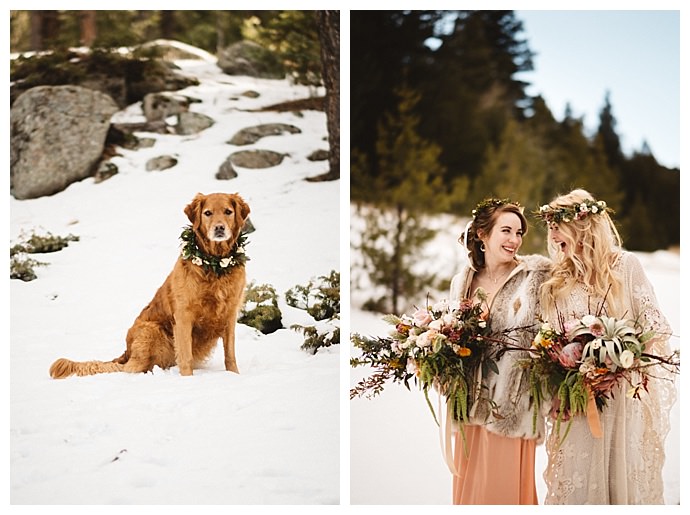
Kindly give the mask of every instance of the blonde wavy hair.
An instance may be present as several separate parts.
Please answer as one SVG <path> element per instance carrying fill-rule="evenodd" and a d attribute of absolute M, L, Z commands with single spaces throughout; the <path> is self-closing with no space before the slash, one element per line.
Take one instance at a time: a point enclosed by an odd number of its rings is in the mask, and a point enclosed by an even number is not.
<path fill-rule="evenodd" d="M 564 253 L 548 238 L 548 250 L 553 262 L 552 277 L 541 285 L 540 294 L 542 306 L 558 306 L 559 300 L 568 296 L 577 283 L 583 283 L 593 290 L 593 297 L 600 299 L 605 298 L 605 308 L 609 316 L 620 316 L 623 281 L 612 267 L 622 250 L 622 240 L 607 210 L 596 212 L 582 218 L 557 223 L 560 234 L 568 249 L 579 249 L 579 251 Z M 557 197 L 548 204 L 553 209 L 568 209 L 576 207 L 585 201 L 594 201 L 593 195 L 583 189 L 576 189 L 567 194 Z"/>

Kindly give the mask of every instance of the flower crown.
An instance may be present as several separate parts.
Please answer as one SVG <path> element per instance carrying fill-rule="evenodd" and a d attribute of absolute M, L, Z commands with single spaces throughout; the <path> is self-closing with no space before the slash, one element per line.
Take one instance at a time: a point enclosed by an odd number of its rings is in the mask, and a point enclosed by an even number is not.
<path fill-rule="evenodd" d="M 519 208 L 523 207 L 517 202 L 512 201 L 508 198 L 501 199 L 493 198 L 487 198 L 478 203 L 472 211 L 472 216 L 474 220 L 478 213 L 483 210 L 490 207 L 497 207 L 509 204 L 514 205 Z"/>
<path fill-rule="evenodd" d="M 547 223 L 559 223 L 563 222 L 567 223 L 576 220 L 582 220 L 591 215 L 595 215 L 602 214 L 606 212 L 613 212 L 607 205 L 605 201 L 597 201 L 590 199 L 585 199 L 584 201 L 565 207 L 554 208 L 548 204 L 542 205 L 536 215 L 541 218 Z"/>

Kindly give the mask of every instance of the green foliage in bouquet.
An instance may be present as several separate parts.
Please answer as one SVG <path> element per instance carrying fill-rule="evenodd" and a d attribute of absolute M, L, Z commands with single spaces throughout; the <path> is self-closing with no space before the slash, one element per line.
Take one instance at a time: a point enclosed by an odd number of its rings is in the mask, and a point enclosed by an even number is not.
<path fill-rule="evenodd" d="M 627 396 L 638 399 L 646 390 L 652 366 L 663 366 L 673 373 L 679 372 L 680 361 L 678 350 L 668 357 L 658 356 L 646 352 L 646 343 L 656 335 L 650 331 L 645 332 L 637 321 L 600 315 L 586 315 L 580 318 L 566 321 L 559 315 L 558 330 L 545 321 L 534 339 L 531 350 L 532 356 L 520 362 L 520 366 L 529 370 L 531 396 L 535 407 L 533 421 L 535 427 L 541 404 L 547 399 L 553 400 L 556 432 L 562 442 L 567 436 L 574 416 L 587 415 L 591 401 L 595 403 L 596 411 L 602 411 L 613 396 L 614 388 L 623 383 L 629 384 Z M 569 422 L 562 439 L 560 435 L 561 424 L 565 419 Z"/>
<path fill-rule="evenodd" d="M 412 316 L 385 315 L 384 320 L 395 328 L 388 337 L 367 337 L 353 333 L 351 340 L 354 346 L 361 351 L 361 356 L 350 358 L 351 367 L 370 366 L 374 372 L 351 389 L 349 397 L 364 396 L 370 398 L 381 393 L 388 381 L 403 383 L 409 390 L 411 380 L 424 391 L 427 402 L 437 422 L 436 416 L 428 396 L 429 389 L 434 388 L 447 398 L 453 419 L 461 425 L 469 420 L 469 412 L 475 399 L 479 399 L 481 387 L 476 374 L 481 367 L 486 374 L 489 370 L 499 373 L 495 361 L 495 341 L 488 323 L 488 312 L 483 301 L 475 303 L 469 300 L 451 303 L 445 301 L 419 310 Z"/>

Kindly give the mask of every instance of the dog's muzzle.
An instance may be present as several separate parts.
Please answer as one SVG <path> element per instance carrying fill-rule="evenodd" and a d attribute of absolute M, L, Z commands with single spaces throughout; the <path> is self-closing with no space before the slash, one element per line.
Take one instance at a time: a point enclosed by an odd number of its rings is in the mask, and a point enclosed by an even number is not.
<path fill-rule="evenodd" d="M 216 225 L 211 232 L 210 239 L 214 241 L 224 241 L 228 239 L 229 235 L 224 225 Z"/>

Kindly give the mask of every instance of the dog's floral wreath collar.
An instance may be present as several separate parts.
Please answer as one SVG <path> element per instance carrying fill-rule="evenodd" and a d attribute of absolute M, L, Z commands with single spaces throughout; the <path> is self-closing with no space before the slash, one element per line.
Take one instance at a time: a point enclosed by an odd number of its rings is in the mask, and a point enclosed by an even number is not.
<path fill-rule="evenodd" d="M 192 226 L 186 226 L 181 233 L 180 238 L 183 242 L 180 254 L 183 260 L 190 260 L 194 264 L 203 267 L 205 271 L 212 270 L 216 275 L 220 276 L 230 272 L 234 267 L 244 265 L 249 259 L 244 248 L 247 243 L 247 235 L 243 232 L 240 234 L 236 243 L 229 255 L 222 257 L 215 256 L 205 253 L 199 249 Z"/>

